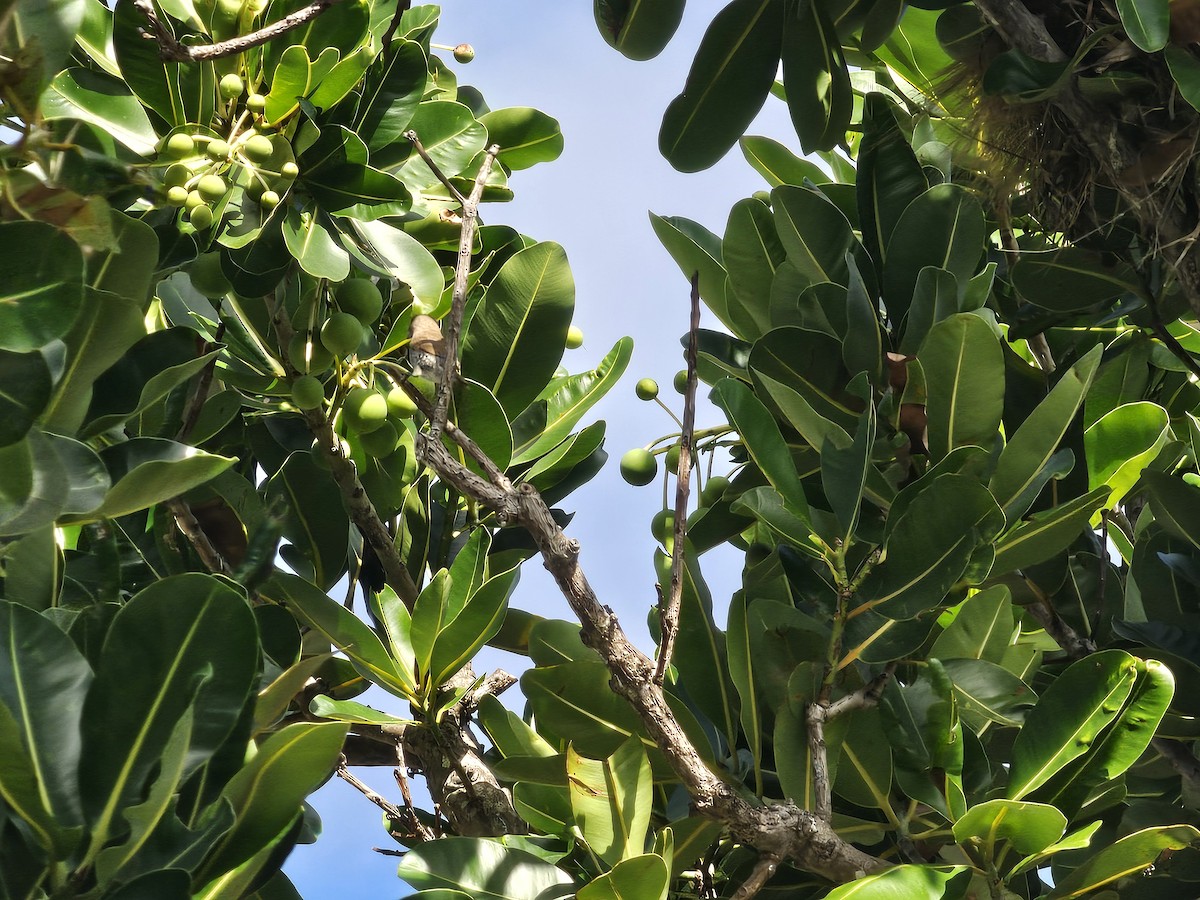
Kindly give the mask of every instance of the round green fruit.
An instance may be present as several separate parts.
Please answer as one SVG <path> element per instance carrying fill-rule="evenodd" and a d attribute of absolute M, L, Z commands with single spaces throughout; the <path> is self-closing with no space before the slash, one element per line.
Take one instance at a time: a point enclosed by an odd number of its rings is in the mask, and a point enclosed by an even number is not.
<path fill-rule="evenodd" d="M 388 408 L 386 398 L 379 392 L 366 388 L 354 388 L 347 394 L 343 407 L 344 421 L 349 428 L 359 434 L 367 434 L 381 427 L 387 419 Z"/>
<path fill-rule="evenodd" d="M 771 206 L 771 195 L 768 191 L 760 190 L 753 193 L 753 197 L 768 206 Z"/>
<path fill-rule="evenodd" d="M 620 472 L 625 481 L 632 485 L 641 486 L 648 484 L 655 479 L 657 472 L 657 463 L 653 455 L 647 450 L 643 448 L 635 448 L 625 453 L 620 462 Z"/>
<path fill-rule="evenodd" d="M 194 151 L 195 147 L 195 143 L 192 137 L 185 133 L 180 132 L 172 135 L 166 142 L 164 146 L 165 152 L 173 156 L 180 157 L 190 156 Z"/>
<path fill-rule="evenodd" d="M 165 170 L 163 177 L 163 184 L 169 188 L 172 187 L 185 185 L 191 177 L 191 171 L 186 165 L 179 163 L 174 163 Z"/>
<path fill-rule="evenodd" d="M 194 208 L 204 205 L 204 197 L 200 194 L 198 190 L 191 190 L 187 195 L 183 204 L 189 211 Z"/>
<path fill-rule="evenodd" d="M 652 401 L 658 396 L 659 390 L 659 386 L 655 380 L 649 378 L 645 378 L 638 381 L 635 387 L 635 392 L 638 398 L 644 401 Z"/>
<path fill-rule="evenodd" d="M 389 391 L 386 398 L 388 407 L 389 415 L 397 419 L 405 419 L 412 418 L 418 410 L 417 405 L 402 387 L 396 386 Z"/>
<path fill-rule="evenodd" d="M 299 173 L 299 167 L 294 161 L 288 161 L 281 166 L 280 173 L 281 177 L 290 181 L 296 178 Z"/>
<path fill-rule="evenodd" d="M 214 174 L 210 174 L 202 177 L 197 184 L 197 189 L 201 195 L 205 200 L 214 202 L 222 198 L 228 189 L 225 180 L 219 176 Z"/>
<path fill-rule="evenodd" d="M 664 509 L 656 513 L 651 522 L 651 532 L 654 538 L 660 543 L 665 543 L 669 537 L 673 536 L 674 528 L 674 513 L 672 510 Z"/>
<path fill-rule="evenodd" d="M 219 88 L 220 96 L 226 100 L 233 100 L 240 96 L 244 90 L 244 83 L 241 77 L 235 73 L 230 73 L 222 78 L 219 84 Z"/>
<path fill-rule="evenodd" d="M 399 438 L 399 434 L 395 426 L 390 421 L 384 421 L 379 427 L 360 435 L 360 443 L 364 451 L 370 456 L 376 458 L 382 458 L 391 454 L 396 448 Z"/>
<path fill-rule="evenodd" d="M 189 192 L 184 186 L 173 186 L 168 189 L 166 196 L 168 203 L 174 206 L 180 207 L 185 205 L 189 196 Z"/>
<path fill-rule="evenodd" d="M 266 99 L 262 94 L 256 93 L 251 93 L 247 98 L 246 103 L 246 107 L 251 113 L 260 114 L 264 112 L 266 103 Z"/>
<path fill-rule="evenodd" d="M 241 150 L 247 158 L 256 163 L 262 163 L 270 159 L 274 152 L 274 148 L 270 138 L 264 135 L 255 135 L 246 141 Z"/>
<path fill-rule="evenodd" d="M 288 350 L 288 357 L 293 368 L 300 373 L 320 373 L 328 370 L 333 363 L 334 358 L 318 340 L 309 341 L 307 333 L 297 332 L 290 340 Z"/>
<path fill-rule="evenodd" d="M 222 271 L 220 251 L 201 254 L 192 264 L 188 271 L 188 275 L 194 288 L 205 297 L 214 298 L 225 296 L 232 288 L 231 284 Z"/>
<path fill-rule="evenodd" d="M 383 301 L 378 287 L 370 280 L 363 278 L 351 278 L 339 284 L 335 291 L 335 299 L 340 310 L 353 315 L 364 325 L 373 325 L 381 314 Z"/>
<path fill-rule="evenodd" d="M 454 48 L 453 55 L 455 60 L 460 63 L 465 64 L 470 63 L 475 57 L 475 52 L 472 46 L 467 43 L 461 43 Z"/>
<path fill-rule="evenodd" d="M 687 391 L 688 374 L 686 370 L 681 370 L 674 375 L 673 384 L 674 388 L 680 395 L 685 395 Z"/>
<path fill-rule="evenodd" d="M 583 345 L 584 341 L 584 335 L 581 329 L 573 325 L 569 327 L 566 337 L 566 349 L 577 349 Z"/>
<path fill-rule="evenodd" d="M 266 209 L 274 209 L 280 203 L 280 197 L 278 193 L 272 190 L 267 190 L 262 193 L 258 199 L 261 206 Z"/>
<path fill-rule="evenodd" d="M 228 158 L 230 151 L 230 146 L 225 140 L 217 139 L 209 142 L 205 152 L 208 157 L 215 161 L 222 161 Z"/>
<path fill-rule="evenodd" d="M 189 210 L 188 215 L 188 220 L 197 230 L 202 231 L 207 229 L 213 224 L 214 216 L 212 209 L 207 206 L 201 205 L 196 206 Z"/>
<path fill-rule="evenodd" d="M 320 332 L 320 339 L 325 348 L 336 357 L 344 357 L 356 351 L 363 338 L 363 327 L 357 318 L 347 313 L 338 312 L 333 314 L 322 326 Z"/>
<path fill-rule="evenodd" d="M 665 455 L 665 464 L 667 469 L 673 474 L 678 474 L 680 452 L 682 452 L 678 443 L 671 446 L 667 451 Z"/>
<path fill-rule="evenodd" d="M 304 410 L 316 409 L 321 406 L 324 401 L 324 387 L 319 379 L 311 375 L 302 375 L 293 382 L 291 394 L 293 402 L 297 408 Z"/>
<path fill-rule="evenodd" d="M 703 489 L 700 502 L 702 506 L 711 506 L 719 501 L 730 484 L 730 480 L 722 476 L 714 476 L 709 478 Z"/>

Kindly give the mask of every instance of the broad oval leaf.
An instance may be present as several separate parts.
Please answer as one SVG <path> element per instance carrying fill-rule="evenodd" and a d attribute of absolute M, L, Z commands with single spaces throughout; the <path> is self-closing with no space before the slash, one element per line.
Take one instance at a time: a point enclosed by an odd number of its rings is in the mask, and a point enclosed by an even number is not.
<path fill-rule="evenodd" d="M 984 320 L 972 314 L 958 314 L 935 325 L 922 344 L 918 356 L 925 377 L 927 394 L 928 444 L 932 460 L 938 460 L 957 447 L 973 445 L 988 447 L 995 440 L 1003 413 L 1005 373 L 1003 355 L 998 338 Z"/>
<path fill-rule="evenodd" d="M 646 754 L 637 738 L 629 738 L 610 755 L 602 759 L 591 759 L 576 753 L 573 747 L 568 747 L 566 755 L 566 771 L 574 819 L 589 847 L 609 865 L 641 855 L 645 848 L 645 842 L 653 801 L 651 771 Z"/>
<path fill-rule="evenodd" d="M 1154 863 L 1164 851 L 1180 850 L 1200 841 L 1200 831 L 1190 825 L 1173 825 L 1148 828 L 1126 836 L 1096 853 L 1059 882 L 1047 896 L 1047 900 L 1076 900 L 1120 878 L 1141 872 Z"/>
<path fill-rule="evenodd" d="M 1127 264 L 1108 261 L 1101 253 L 1077 247 L 1067 247 L 1044 253 L 1024 252 L 1012 271 L 1011 279 L 1019 294 L 1033 304 L 1055 312 L 1069 312 L 1081 310 L 1112 300 L 1139 288 L 1138 276 Z"/>
<path fill-rule="evenodd" d="M 771 324 L 769 302 L 772 282 L 779 267 L 787 257 L 783 246 L 778 237 L 770 209 L 758 199 L 749 198 L 738 201 L 730 212 L 722 245 L 723 261 L 729 272 L 729 289 L 726 296 L 730 316 L 737 323 L 736 334 L 747 340 L 753 340 L 768 330 Z"/>
<path fill-rule="evenodd" d="M 771 188 L 784 184 L 803 186 L 806 180 L 818 185 L 829 182 L 830 177 L 816 164 L 797 156 L 782 144 L 770 138 L 761 136 L 745 136 L 740 139 L 739 144 L 746 159 L 754 169 L 765 178 Z"/>
<path fill-rule="evenodd" d="M 488 130 L 488 143 L 498 145 L 500 149 L 497 159 L 509 169 L 516 170 L 528 168 L 539 163 L 550 162 L 558 158 L 563 150 L 564 140 L 558 121 L 540 110 L 527 107 L 510 107 L 485 113 L 479 120 Z"/>
<path fill-rule="evenodd" d="M 1117 9 L 1127 35 L 1134 44 L 1146 53 L 1153 53 L 1163 49 L 1170 38 L 1170 21 L 1171 17 L 1170 0 L 1117 0 Z"/>
<path fill-rule="evenodd" d="M 878 874 L 864 877 L 836 888 L 826 895 L 826 900 L 939 900 L 947 896 L 956 896 L 970 879 L 970 868 L 963 866 L 942 866 L 900 865 Z"/>
<path fill-rule="evenodd" d="M 23 353 L 35 351 L 52 340 L 67 335 L 84 301 L 84 260 L 79 245 L 65 233 L 46 223 L 35 221 L 17 221 L 0 223 L 0 349 Z"/>
<path fill-rule="evenodd" d="M 670 41 L 682 18 L 686 0 L 593 0 L 594 16 L 600 34 L 608 44 L 628 58 L 635 60 L 648 60 L 658 55 Z"/>
<path fill-rule="evenodd" d="M 1170 436 L 1168 412 L 1161 406 L 1148 401 L 1125 404 L 1111 411 L 1087 429 L 1084 434 L 1084 444 L 1087 460 L 1089 487 L 1093 489 L 1106 484 L 1111 492 L 1105 506 L 1115 505 L 1130 491 L 1139 478 L 1144 467 L 1156 456 Z"/>
<path fill-rule="evenodd" d="M 1066 831 L 1067 819 L 1060 810 L 1049 805 L 1000 799 L 994 799 L 975 805 L 953 825 L 954 839 L 961 843 L 974 838 L 990 848 L 1001 840 L 1008 841 L 1017 852 L 1028 854 L 1040 852 L 1061 838 Z"/>
<path fill-rule="evenodd" d="M 49 401 L 52 389 L 51 373 L 44 355 L 38 352 L 15 352 L 0 348 L 0 411 L 0 447 L 11 445 L 22 439 L 28 432 Z"/>
<path fill-rule="evenodd" d="M 721 239 L 700 224 L 682 217 L 662 217 L 650 212 L 651 226 L 661 242 L 680 268 L 688 281 L 698 274 L 701 298 L 718 319 L 730 328 L 734 327 L 729 316 L 726 294 L 727 272 L 724 265 Z"/>
<path fill-rule="evenodd" d="M 784 88 L 792 121 L 804 151 L 829 150 L 844 140 L 853 109 L 854 96 L 840 38 L 823 5 L 819 3 L 806 3 L 787 7 L 784 17 L 781 51 Z"/>
<path fill-rule="evenodd" d="M 88 123 L 102 130 L 138 155 L 146 157 L 154 153 L 157 135 L 141 103 L 121 81 L 83 68 L 70 68 L 58 74 L 40 100 L 41 113 L 46 120 L 74 119 Z M 98 4 L 88 3 L 89 10 L 99 8 Z"/>
<path fill-rule="evenodd" d="M 600 876 L 577 892 L 576 897 L 580 900 L 666 900 L 670 881 L 670 873 L 665 859 L 656 853 L 649 853 L 621 861 L 615 865 L 611 871 Z"/>
<path fill-rule="evenodd" d="M 460 890 L 472 897 L 484 900 L 553 900 L 570 896 L 576 890 L 568 873 L 525 851 L 506 847 L 496 841 L 469 837 L 450 837 L 417 845 L 405 854 L 397 873 L 402 880 L 421 890 L 441 889 Z"/>

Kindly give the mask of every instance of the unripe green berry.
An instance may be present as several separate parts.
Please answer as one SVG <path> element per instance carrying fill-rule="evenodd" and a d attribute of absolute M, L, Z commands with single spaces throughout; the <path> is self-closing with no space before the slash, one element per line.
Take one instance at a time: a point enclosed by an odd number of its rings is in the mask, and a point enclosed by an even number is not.
<path fill-rule="evenodd" d="M 389 414 L 392 418 L 403 419 L 412 418 L 418 410 L 417 405 L 402 387 L 398 386 L 390 390 L 386 398 Z"/>
<path fill-rule="evenodd" d="M 665 543 L 669 537 L 673 536 L 674 528 L 674 513 L 672 510 L 664 509 L 656 513 L 651 522 L 651 532 L 654 538 L 660 543 Z"/>
<path fill-rule="evenodd" d="M 711 506 L 719 501 L 730 484 L 729 479 L 722 476 L 712 476 L 708 480 L 703 489 L 700 502 L 701 506 Z"/>
<path fill-rule="evenodd" d="M 472 46 L 467 43 L 461 43 L 454 48 L 453 54 L 456 61 L 463 64 L 470 63 L 475 57 L 475 52 Z"/>
<path fill-rule="evenodd" d="M 626 452 L 620 460 L 620 472 L 625 481 L 632 485 L 639 486 L 648 484 L 655 479 L 657 472 L 657 462 L 651 453 L 643 448 L 636 448 Z"/>
<path fill-rule="evenodd" d="M 271 158 L 274 151 L 273 142 L 266 136 L 257 134 L 248 139 L 242 147 L 242 151 L 249 160 L 258 163 L 262 163 Z"/>
<path fill-rule="evenodd" d="M 335 291 L 335 299 L 340 310 L 352 314 L 364 325 L 373 325 L 382 313 L 382 296 L 377 286 L 366 278 L 351 278 L 339 284 Z"/>
<path fill-rule="evenodd" d="M 399 439 L 399 435 L 395 425 L 388 421 L 384 421 L 379 426 L 364 434 L 360 435 L 359 441 L 364 451 L 370 456 L 377 458 L 382 458 L 391 454 L 396 448 Z"/>
<path fill-rule="evenodd" d="M 327 371 L 333 363 L 334 358 L 318 339 L 310 341 L 307 334 L 303 332 L 297 332 L 290 340 L 288 348 L 288 357 L 293 368 L 300 373 L 317 373 Z"/>
<path fill-rule="evenodd" d="M 280 197 L 278 193 L 272 190 L 267 190 L 262 193 L 258 200 L 261 206 L 267 209 L 272 209 L 279 205 Z"/>
<path fill-rule="evenodd" d="M 572 325 L 568 330 L 565 344 L 567 349 L 577 349 L 583 345 L 584 341 L 584 335 L 581 329 Z"/>
<path fill-rule="evenodd" d="M 678 474 L 679 462 L 681 449 L 679 444 L 673 444 L 667 451 L 665 455 L 665 464 L 667 469 L 673 474 Z"/>
<path fill-rule="evenodd" d="M 244 89 L 244 83 L 241 77 L 235 73 L 231 73 L 224 76 L 219 83 L 219 91 L 222 98 L 226 100 L 230 100 L 235 99 L 241 95 Z"/>
<path fill-rule="evenodd" d="M 174 163 L 165 170 L 163 177 L 163 182 L 166 187 L 184 186 L 191 177 L 191 171 L 186 165 L 179 163 Z"/>
<path fill-rule="evenodd" d="M 281 166 L 280 173 L 281 177 L 291 180 L 297 177 L 299 173 L 299 167 L 294 161 L 288 161 Z"/>
<path fill-rule="evenodd" d="M 220 176 L 213 174 L 202 176 L 197 185 L 197 189 L 204 199 L 211 202 L 215 202 L 224 196 L 227 190 L 226 182 Z"/>
<path fill-rule="evenodd" d="M 658 396 L 659 390 L 659 386 L 655 380 L 649 378 L 645 378 L 638 381 L 635 387 L 635 392 L 638 398 L 644 401 L 652 401 Z"/>
<path fill-rule="evenodd" d="M 366 388 L 354 388 L 347 394 L 343 407 L 344 421 L 349 428 L 359 434 L 366 434 L 382 426 L 387 419 L 388 407 L 385 397 L 379 392 Z"/>
<path fill-rule="evenodd" d="M 293 402 L 297 408 L 304 410 L 316 409 L 321 406 L 324 401 L 324 388 L 320 380 L 311 375 L 302 375 L 293 382 L 291 394 Z"/>
<path fill-rule="evenodd" d="M 187 195 L 184 202 L 184 206 L 189 210 L 204 205 L 204 199 L 198 190 L 192 190 Z"/>
<path fill-rule="evenodd" d="M 188 269 L 188 275 L 194 288 L 205 297 L 213 298 L 222 297 L 232 290 L 232 286 L 223 272 L 221 265 L 221 255 L 219 251 L 202 254 L 196 258 Z"/>
<path fill-rule="evenodd" d="M 208 157 L 215 161 L 222 161 L 228 158 L 230 151 L 230 146 L 225 140 L 217 139 L 209 142 L 205 152 Z"/>
<path fill-rule="evenodd" d="M 247 98 L 246 103 L 246 107 L 251 113 L 260 114 L 265 110 L 266 99 L 262 94 L 256 93 L 251 93 Z"/>
<path fill-rule="evenodd" d="M 184 186 L 174 186 L 168 189 L 166 196 L 168 203 L 174 206 L 184 206 L 189 196 L 189 192 Z"/>
<path fill-rule="evenodd" d="M 363 338 L 363 328 L 358 319 L 351 314 L 338 312 L 333 314 L 323 325 L 320 332 L 321 342 L 329 352 L 338 357 L 344 357 L 356 351 Z"/>
<path fill-rule="evenodd" d="M 185 133 L 180 132 L 172 135 L 167 141 L 164 146 L 165 152 L 173 156 L 180 157 L 185 157 L 191 155 L 194 151 L 195 147 L 195 143 L 192 137 Z"/>
<path fill-rule="evenodd" d="M 680 395 L 685 395 L 687 391 L 688 374 L 686 370 L 681 370 L 674 375 L 673 384 L 674 388 Z"/>
<path fill-rule="evenodd" d="M 214 216 L 212 209 L 207 206 L 202 205 L 193 207 L 188 213 L 188 220 L 197 230 L 202 231 L 207 229 L 213 224 Z"/>

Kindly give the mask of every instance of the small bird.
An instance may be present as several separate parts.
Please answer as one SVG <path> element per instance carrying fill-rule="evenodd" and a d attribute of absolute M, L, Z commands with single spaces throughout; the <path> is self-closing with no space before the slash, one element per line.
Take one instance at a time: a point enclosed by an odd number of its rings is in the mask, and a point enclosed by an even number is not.
<path fill-rule="evenodd" d="M 437 321 L 428 315 L 415 315 L 410 323 L 410 341 L 408 349 L 408 360 L 414 376 L 424 378 L 436 384 L 440 381 L 446 357 L 446 347 L 442 332 Z"/>

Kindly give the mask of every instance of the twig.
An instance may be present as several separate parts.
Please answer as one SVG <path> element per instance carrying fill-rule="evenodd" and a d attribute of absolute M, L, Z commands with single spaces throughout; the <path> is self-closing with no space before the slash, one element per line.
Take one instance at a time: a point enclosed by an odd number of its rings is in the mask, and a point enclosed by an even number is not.
<path fill-rule="evenodd" d="M 423 841 L 433 840 L 433 833 L 421 822 L 416 813 L 406 775 L 407 766 L 405 756 L 403 741 L 397 741 L 396 748 L 398 762 L 393 774 L 401 793 L 410 826 L 414 830 L 413 834 Z"/>
<path fill-rule="evenodd" d="M 470 195 L 462 205 L 460 241 L 454 279 L 451 310 L 443 325 L 446 359 L 438 384 L 429 434 L 436 440 L 446 423 L 450 399 L 459 377 L 458 347 L 466 300 L 479 202 L 499 150 L 498 145 L 493 144 L 487 149 Z"/>
<path fill-rule="evenodd" d="M 411 0 L 398 0 L 393 16 L 388 28 L 384 34 L 381 41 L 383 49 L 386 51 L 390 46 L 395 34 L 399 27 L 403 16 L 410 8 L 411 4 Z"/>
<path fill-rule="evenodd" d="M 150 27 L 150 32 L 143 36 L 159 43 L 161 59 L 173 62 L 196 62 L 231 56 L 268 42 L 314 19 L 331 7 L 345 0 L 316 0 L 279 20 L 253 32 L 211 44 L 186 46 L 178 42 L 168 26 L 159 17 L 152 0 L 133 0 L 133 4 L 145 17 Z"/>
<path fill-rule="evenodd" d="M 182 443 L 187 441 L 196 424 L 203 409 L 213 379 L 217 358 L 215 354 L 205 365 L 198 376 L 181 424 L 176 440 Z M 218 325 L 212 342 L 206 344 L 206 353 L 211 353 L 219 349 L 226 326 L 223 322 Z"/>
<path fill-rule="evenodd" d="M 404 137 L 411 142 L 417 153 L 438 179 L 449 191 L 453 199 L 463 207 L 467 205 L 467 199 L 453 184 L 428 153 L 415 130 L 410 129 L 404 133 Z"/>
<path fill-rule="evenodd" d="M 749 900 L 758 894 L 777 870 L 779 858 L 772 853 L 763 853 L 759 857 L 750 875 L 731 897 L 731 900 Z"/>
<path fill-rule="evenodd" d="M 187 538 L 208 570 L 213 573 L 232 577 L 233 571 L 221 553 L 216 548 L 203 530 L 188 504 L 177 496 L 165 502 L 180 530 Z"/>
<path fill-rule="evenodd" d="M 303 416 L 322 456 L 327 460 L 351 520 L 375 552 L 383 565 L 386 581 L 410 610 L 419 594 L 416 584 L 396 549 L 391 535 L 385 527 L 358 477 L 354 463 L 343 455 L 340 445 L 324 412 L 319 408 L 303 411 Z M 280 304 L 271 311 L 273 322 L 281 347 L 287 347 L 293 331 Z M 282 354 L 289 376 L 295 376 L 287 356 Z"/>
<path fill-rule="evenodd" d="M 686 355 L 687 377 L 677 473 L 675 515 L 669 595 L 665 608 L 660 599 L 659 608 L 661 643 L 653 682 L 661 687 L 671 658 L 678 627 L 682 590 L 682 582 L 687 525 L 687 513 L 694 444 L 694 432 L 697 380 L 698 333 L 700 322 L 699 272 L 691 278 L 689 342 Z"/>
<path fill-rule="evenodd" d="M 1142 295 L 1150 314 L 1152 330 L 1167 348 L 1188 370 L 1194 376 L 1200 379 L 1200 366 L 1195 359 L 1168 330 L 1164 322 L 1156 299 L 1151 291 L 1147 290 Z"/>
<path fill-rule="evenodd" d="M 381 809 L 391 818 L 397 821 L 403 821 L 406 817 L 403 811 L 381 796 L 351 773 L 347 767 L 344 756 L 336 769 L 336 775 L 358 790 L 369 800 Z"/>

